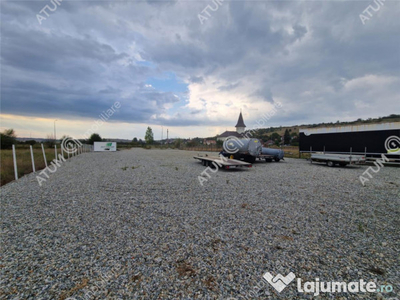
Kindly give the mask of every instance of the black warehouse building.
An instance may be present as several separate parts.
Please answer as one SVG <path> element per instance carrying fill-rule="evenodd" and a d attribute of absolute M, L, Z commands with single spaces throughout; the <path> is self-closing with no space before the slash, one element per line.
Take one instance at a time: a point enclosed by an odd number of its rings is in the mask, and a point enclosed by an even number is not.
<path fill-rule="evenodd" d="M 299 133 L 300 140 L 299 147 L 301 152 L 311 151 L 342 152 L 353 152 L 376 154 L 399 154 L 391 157 L 400 159 L 400 122 L 394 122 L 392 123 L 372 124 L 368 125 L 346 126 L 318 128 L 301 129 Z"/>

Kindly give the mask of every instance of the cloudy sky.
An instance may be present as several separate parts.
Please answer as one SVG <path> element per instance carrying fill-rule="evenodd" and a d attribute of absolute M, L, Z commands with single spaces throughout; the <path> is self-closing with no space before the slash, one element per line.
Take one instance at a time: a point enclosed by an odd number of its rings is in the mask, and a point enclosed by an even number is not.
<path fill-rule="evenodd" d="M 257 127 L 256 122 L 278 102 L 283 104 L 265 126 L 293 125 L 382 116 L 400 112 L 400 2 L 387 0 L 381 3 L 372 1 L 226 1 L 218 3 L 211 0 L 197 1 L 85 1 L 63 0 L 44 1 L 1 1 L 1 129 L 14 127 L 19 137 L 45 137 L 53 133 L 55 118 L 58 137 L 65 134 L 79 138 L 98 120 L 100 114 L 117 102 L 122 106 L 97 131 L 103 137 L 128 138 L 143 138 L 147 126 L 152 126 L 156 140 L 161 137 L 161 128 L 168 129 L 171 137 L 213 136 L 227 130 L 233 130 L 241 108 L 247 128 Z"/>

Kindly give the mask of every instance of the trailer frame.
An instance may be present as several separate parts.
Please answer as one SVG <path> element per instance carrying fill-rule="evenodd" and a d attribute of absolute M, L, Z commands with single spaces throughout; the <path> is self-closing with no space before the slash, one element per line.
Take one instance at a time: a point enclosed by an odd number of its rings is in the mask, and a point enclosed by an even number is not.
<path fill-rule="evenodd" d="M 202 156 L 198 155 L 200 156 L 195 156 L 192 158 L 199 160 L 203 164 L 201 165 L 210 167 L 214 166 L 215 168 L 232 169 L 242 167 L 246 167 L 251 168 L 252 164 L 251 163 L 225 157 L 222 155 L 218 157 L 212 156 Z"/>
<path fill-rule="evenodd" d="M 338 165 L 343 167 L 349 164 L 352 165 L 365 164 L 366 160 L 365 156 L 359 155 L 349 154 L 327 153 L 311 153 L 310 162 L 310 163 L 315 162 L 319 162 L 326 163 L 328 167 L 333 167 L 338 164 Z"/>

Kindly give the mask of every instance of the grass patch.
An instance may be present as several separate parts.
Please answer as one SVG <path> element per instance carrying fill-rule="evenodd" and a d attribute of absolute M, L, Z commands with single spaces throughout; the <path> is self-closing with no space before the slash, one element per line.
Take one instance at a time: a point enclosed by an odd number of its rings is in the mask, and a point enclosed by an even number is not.
<path fill-rule="evenodd" d="M 15 180 L 12 150 L 10 149 L 0 149 L 0 186 L 12 181 Z M 17 166 L 18 176 L 19 178 L 33 171 L 32 166 L 30 151 L 30 147 L 17 147 L 16 150 Z M 35 146 L 33 149 L 34 159 L 36 171 L 42 170 L 46 167 L 42 152 L 41 145 Z M 48 166 L 55 157 L 55 153 L 54 148 L 45 148 L 46 159 L 48 164 Z M 57 153 L 59 154 L 62 152 L 58 146 L 57 149 Z M 64 157 L 67 158 L 67 156 L 64 152 Z"/>

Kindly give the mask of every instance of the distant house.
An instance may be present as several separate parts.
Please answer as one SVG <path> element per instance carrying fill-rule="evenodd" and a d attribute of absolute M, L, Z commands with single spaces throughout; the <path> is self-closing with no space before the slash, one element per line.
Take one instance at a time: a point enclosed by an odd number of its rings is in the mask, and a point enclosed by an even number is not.
<path fill-rule="evenodd" d="M 225 141 L 226 139 L 227 138 L 231 136 L 239 138 L 243 138 L 245 136 L 241 135 L 245 132 L 246 125 L 244 123 L 242 114 L 241 111 L 236 125 L 236 131 L 226 131 L 217 137 L 217 140 L 220 141 Z"/>
<path fill-rule="evenodd" d="M 265 145 L 268 146 L 274 145 L 276 143 L 272 140 L 267 140 L 269 141 L 265 142 Z"/>
<path fill-rule="evenodd" d="M 203 142 L 204 145 L 216 145 L 216 141 L 214 140 L 209 140 L 205 139 Z"/>

